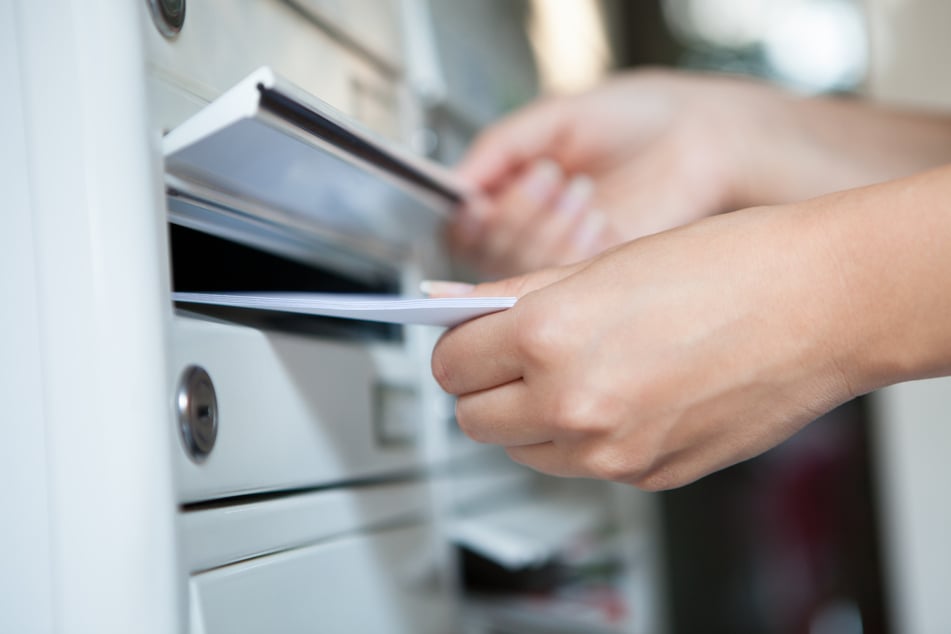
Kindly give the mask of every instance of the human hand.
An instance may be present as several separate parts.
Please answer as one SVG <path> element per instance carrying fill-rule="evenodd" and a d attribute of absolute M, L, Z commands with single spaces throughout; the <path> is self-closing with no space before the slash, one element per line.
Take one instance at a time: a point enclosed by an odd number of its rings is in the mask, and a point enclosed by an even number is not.
<path fill-rule="evenodd" d="M 502 445 L 514 460 L 551 475 L 595 477 L 629 483 L 652 490 L 676 487 L 761 452 L 789 436 L 822 413 L 852 397 L 859 383 L 842 370 L 852 365 L 843 358 L 850 349 L 842 331 L 853 327 L 849 304 L 824 232 L 811 215 L 784 206 L 726 214 L 626 244 L 589 261 L 476 287 L 477 295 L 515 295 L 521 297 L 512 309 L 467 322 L 445 333 L 433 353 L 433 374 L 443 389 L 458 396 L 456 414 L 461 430 L 477 441 Z"/>
<path fill-rule="evenodd" d="M 453 248 L 488 273 L 508 275 L 582 260 L 618 243 L 681 225 L 718 212 L 756 205 L 790 202 L 841 189 L 901 176 L 951 160 L 951 126 L 946 118 L 885 111 L 851 100 L 798 98 L 761 83 L 734 78 L 652 70 L 617 77 L 589 93 L 541 100 L 497 124 L 480 136 L 458 170 L 461 179 L 487 194 L 462 210 L 449 232 Z"/>
<path fill-rule="evenodd" d="M 625 239 L 667 228 L 700 217 L 708 207 L 719 207 L 716 181 L 704 167 L 703 144 L 697 154 L 675 150 L 689 135 L 669 132 L 673 120 L 690 100 L 690 94 L 674 94 L 694 91 L 670 74 L 640 73 L 617 78 L 586 94 L 541 100 L 488 129 L 479 137 L 458 169 L 461 179 L 487 194 L 464 209 L 449 233 L 454 247 L 488 272 L 510 274 L 581 260 Z M 676 188 L 661 185 L 677 182 Z"/>

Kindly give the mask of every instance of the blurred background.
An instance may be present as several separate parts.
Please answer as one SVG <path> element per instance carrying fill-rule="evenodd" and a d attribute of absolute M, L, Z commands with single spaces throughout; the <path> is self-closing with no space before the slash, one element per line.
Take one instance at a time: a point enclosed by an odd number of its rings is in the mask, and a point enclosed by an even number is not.
<path fill-rule="evenodd" d="M 599 70 L 653 64 L 755 75 L 806 93 L 855 90 L 866 77 L 869 53 L 865 15 L 857 0 L 669 0 L 658 2 L 555 3 L 542 0 L 532 3 L 533 39 L 546 62 L 540 66 L 545 89 L 572 90 L 588 86 Z M 604 24 L 603 39 L 596 38 L 597 28 L 590 28 L 588 54 L 583 56 L 568 54 L 560 43 L 567 34 L 558 30 L 600 21 Z M 564 10 L 571 5 L 574 11 L 587 17 Z"/>
<path fill-rule="evenodd" d="M 758 76 L 804 94 L 860 92 L 869 79 L 871 24 L 863 0 L 651 0 L 628 2 L 621 0 L 525 0 L 517 2 L 486 1 L 466 4 L 445 0 L 432 0 L 431 7 L 443 72 L 432 98 L 444 115 L 475 129 L 540 93 L 577 92 L 593 86 L 611 72 L 650 64 Z M 450 143 L 438 153 L 447 162 L 457 157 L 463 147 Z M 487 38 L 493 46 L 482 46 Z"/>
<path fill-rule="evenodd" d="M 929 556 L 907 542 L 918 526 L 946 525 L 947 512 L 933 502 L 941 486 L 934 470 L 915 467 L 945 411 L 948 390 L 942 383 L 922 397 L 890 393 L 857 400 L 838 409 L 775 450 L 686 487 L 659 495 L 665 586 L 663 594 L 670 631 L 678 634 L 751 632 L 829 634 L 873 634 L 904 631 L 937 632 L 934 602 L 926 606 L 922 589 L 936 578 L 919 564 Z M 431 5 L 446 84 L 433 91 L 428 152 L 449 164 L 456 161 L 478 128 L 541 93 L 581 92 L 614 72 L 650 65 L 749 75 L 769 81 L 801 94 L 868 98 L 910 106 L 942 108 L 951 102 L 949 82 L 942 81 L 947 37 L 937 32 L 951 24 L 951 3 L 890 0 L 544 0 L 466 3 L 432 0 Z M 902 506 L 909 490 L 924 502 L 917 507 Z M 895 410 L 894 402 L 917 402 L 912 411 Z"/>

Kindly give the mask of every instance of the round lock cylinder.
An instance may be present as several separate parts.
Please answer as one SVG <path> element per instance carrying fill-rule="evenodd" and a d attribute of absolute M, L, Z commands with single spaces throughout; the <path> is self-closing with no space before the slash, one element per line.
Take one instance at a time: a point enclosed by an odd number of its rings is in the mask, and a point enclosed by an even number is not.
<path fill-rule="evenodd" d="M 184 23 L 186 8 L 186 0 L 148 0 L 150 10 L 154 23 L 163 36 L 171 38 L 176 36 L 180 31 Z"/>
<path fill-rule="evenodd" d="M 203 462 L 215 445 L 218 428 L 218 405 L 214 386 L 208 373 L 202 367 L 193 365 L 186 368 L 182 373 L 176 396 L 176 404 L 179 428 L 184 447 L 190 458 L 196 462 Z"/>

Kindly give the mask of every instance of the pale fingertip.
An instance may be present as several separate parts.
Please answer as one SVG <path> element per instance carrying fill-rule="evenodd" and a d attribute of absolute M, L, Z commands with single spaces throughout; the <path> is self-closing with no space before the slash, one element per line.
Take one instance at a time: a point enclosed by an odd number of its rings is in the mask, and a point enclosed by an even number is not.
<path fill-rule="evenodd" d="M 555 205 L 554 209 L 555 213 L 568 218 L 574 217 L 583 210 L 592 197 L 594 186 L 593 180 L 585 174 L 574 176 Z"/>
<path fill-rule="evenodd" d="M 596 243 L 606 228 L 607 224 L 607 215 L 598 210 L 592 210 L 584 219 L 578 227 L 573 237 L 573 244 L 575 249 L 581 253 L 588 254 Z"/>
<path fill-rule="evenodd" d="M 536 204 L 544 204 L 552 197 L 562 180 L 563 174 L 558 164 L 550 159 L 544 158 L 535 162 L 520 185 L 522 192 L 528 199 Z"/>
<path fill-rule="evenodd" d="M 423 280 L 419 286 L 421 293 L 429 297 L 457 297 L 466 296 L 472 293 L 475 289 L 475 285 L 467 283 L 450 281 L 434 280 Z"/>

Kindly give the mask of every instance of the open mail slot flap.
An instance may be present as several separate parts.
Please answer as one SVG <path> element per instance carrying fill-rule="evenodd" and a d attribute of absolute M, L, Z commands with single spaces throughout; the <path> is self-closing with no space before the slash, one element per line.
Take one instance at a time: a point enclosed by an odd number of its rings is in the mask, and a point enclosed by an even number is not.
<path fill-rule="evenodd" d="M 349 243 L 384 254 L 405 246 L 428 231 L 464 199 L 463 192 L 444 169 L 372 136 L 314 97 L 287 83 L 267 68 L 261 68 L 165 136 L 163 143 L 167 184 L 173 193 L 206 202 L 204 211 L 220 209 L 233 227 L 235 218 L 247 217 L 249 233 L 258 232 L 262 222 L 293 234 L 296 241 L 309 235 L 323 242 Z M 192 205 L 171 206 L 172 219 L 194 226 L 196 219 L 188 217 Z M 214 231 L 213 222 L 203 213 L 203 229 Z"/>

